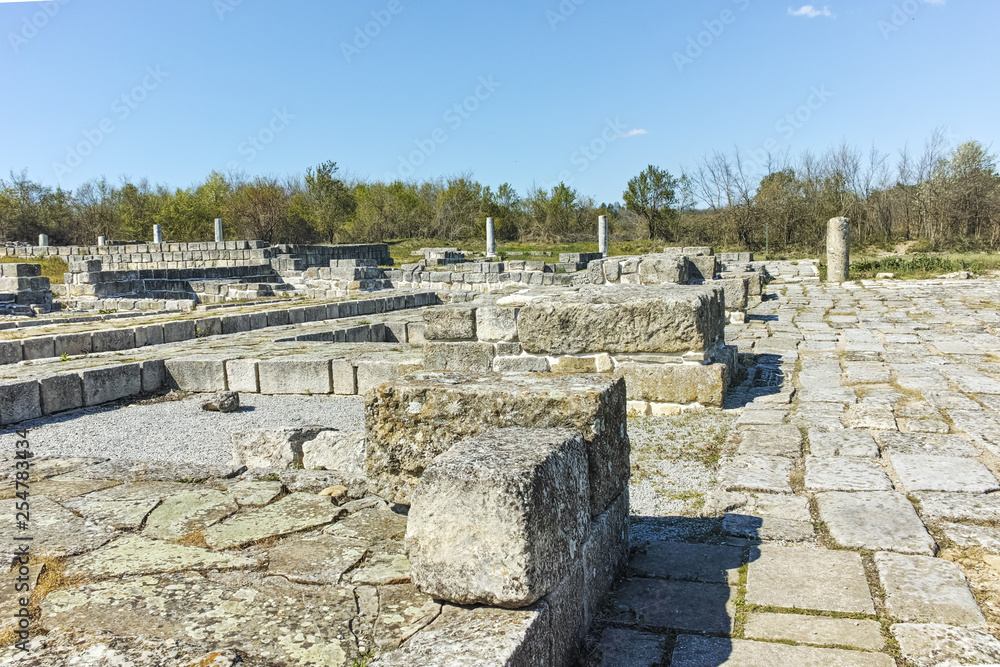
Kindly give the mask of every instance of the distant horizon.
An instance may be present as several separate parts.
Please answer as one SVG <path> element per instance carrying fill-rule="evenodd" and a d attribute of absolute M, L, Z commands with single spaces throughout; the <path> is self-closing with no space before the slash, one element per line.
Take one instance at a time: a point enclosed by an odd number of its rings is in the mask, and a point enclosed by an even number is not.
<path fill-rule="evenodd" d="M 959 4 L 943 0 L 767 6 L 747 0 L 724 0 L 710 7 L 643 1 L 623 8 L 579 0 L 440 7 L 410 6 L 408 0 L 380 0 L 342 8 L 314 1 L 276 8 L 228 0 L 185 0 L 161 6 L 111 1 L 93 7 L 69 0 L 46 2 L 0 0 L 2 82 L 14 93 L 0 115 L 1 172 L 28 170 L 31 180 L 74 192 L 84 182 L 103 176 L 114 183 L 123 175 L 183 190 L 214 172 L 243 171 L 249 176 L 295 176 L 326 160 L 336 161 L 345 175 L 360 180 L 428 181 L 469 173 L 485 186 L 509 183 L 520 193 L 562 181 L 598 202 L 619 202 L 627 181 L 652 163 L 679 177 L 704 155 L 738 146 L 748 155 L 820 153 L 845 141 L 866 152 L 871 143 L 893 156 L 905 145 L 916 154 L 936 128 L 946 128 L 953 145 L 973 139 L 991 148 L 1000 143 L 992 110 L 1000 106 L 1000 93 L 983 78 L 1000 67 L 1000 55 L 990 45 L 1000 6 L 983 1 Z"/>

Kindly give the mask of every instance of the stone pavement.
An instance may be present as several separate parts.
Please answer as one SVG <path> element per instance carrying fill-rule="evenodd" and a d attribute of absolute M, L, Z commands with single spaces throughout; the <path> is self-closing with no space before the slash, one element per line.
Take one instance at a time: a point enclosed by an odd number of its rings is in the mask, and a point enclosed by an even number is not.
<path fill-rule="evenodd" d="M 1000 655 L 1000 482 L 1000 283 L 995 279 L 960 281 L 866 281 L 861 284 L 772 284 L 769 297 L 750 311 L 746 323 L 728 326 L 726 336 L 750 364 L 748 381 L 730 393 L 726 414 L 690 415 L 680 427 L 658 418 L 633 418 L 632 555 L 629 575 L 611 596 L 588 641 L 586 664 L 639 666 L 796 665 L 918 666 L 999 663 Z M 705 444 L 714 429 L 720 434 L 715 445 Z"/>

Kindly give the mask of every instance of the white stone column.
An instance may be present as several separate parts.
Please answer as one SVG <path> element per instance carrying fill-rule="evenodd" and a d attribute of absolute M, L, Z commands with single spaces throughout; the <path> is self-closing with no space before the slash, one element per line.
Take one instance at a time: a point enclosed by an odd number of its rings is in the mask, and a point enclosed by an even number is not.
<path fill-rule="evenodd" d="M 849 220 L 845 217 L 838 217 L 830 220 L 828 224 L 827 247 L 827 282 L 843 282 L 849 280 L 849 266 L 850 262 L 849 251 Z"/>
<path fill-rule="evenodd" d="M 162 230 L 160 225 L 153 225 L 153 244 L 163 244 Z"/>
<path fill-rule="evenodd" d="M 494 218 L 488 217 L 486 221 L 486 233 L 487 237 L 486 244 L 486 253 L 487 257 L 496 257 L 495 231 L 494 222 Z"/>
<path fill-rule="evenodd" d="M 215 225 L 215 242 L 218 243 L 223 242 L 223 234 L 222 219 L 217 217 L 214 221 Z"/>
<path fill-rule="evenodd" d="M 607 216 L 603 215 L 599 217 L 599 228 L 598 233 L 599 251 L 604 257 L 608 257 L 609 233 Z"/>
<path fill-rule="evenodd" d="M 49 239 L 48 235 L 44 234 L 39 235 L 38 245 L 41 247 L 49 247 Z"/>
<path fill-rule="evenodd" d="M 105 246 L 106 244 L 106 237 L 104 236 L 99 236 L 97 240 L 98 246 Z"/>

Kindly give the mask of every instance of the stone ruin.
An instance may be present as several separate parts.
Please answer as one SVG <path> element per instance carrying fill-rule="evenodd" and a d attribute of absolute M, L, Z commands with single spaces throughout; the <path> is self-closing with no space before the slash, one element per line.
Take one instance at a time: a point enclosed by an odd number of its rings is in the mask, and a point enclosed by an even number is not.
<path fill-rule="evenodd" d="M 455 249 L 428 250 L 425 262 L 398 270 L 379 268 L 385 246 L 309 249 L 230 242 L 187 247 L 103 246 L 65 253 L 71 265 L 64 296 L 72 307 L 87 301 L 105 306 L 140 300 L 214 303 L 269 285 L 310 298 L 300 305 L 277 302 L 238 304 L 220 311 L 121 318 L 55 317 L 0 341 L 0 367 L 12 370 L 0 384 L 0 423 L 6 426 L 178 390 L 189 395 L 231 391 L 246 395 L 363 396 L 364 428 L 346 433 L 325 427 L 255 430 L 233 435 L 233 464 L 220 469 L 81 459 L 51 464 L 53 484 L 73 482 L 92 491 L 44 506 L 50 517 L 118 501 L 144 507 L 145 524 L 125 523 L 69 550 L 47 533 L 38 545 L 44 554 L 68 559 L 68 570 L 85 582 L 39 603 L 47 630 L 87 630 L 81 621 L 108 587 L 108 574 L 145 576 L 153 587 L 200 586 L 227 599 L 234 582 L 201 572 L 231 569 L 282 576 L 293 583 L 253 585 L 273 605 L 294 582 L 323 582 L 320 593 L 347 624 L 315 655 L 295 641 L 277 651 L 290 664 L 341 664 L 377 648 L 373 665 L 451 665 L 471 655 L 489 665 L 567 665 L 577 657 L 581 642 L 628 557 L 629 414 L 671 415 L 703 407 L 721 407 L 728 386 L 743 379 L 736 348 L 725 345 L 724 324 L 758 295 L 765 271 L 727 269 L 708 248 L 621 259 L 567 254 L 558 261 L 469 261 Z M 123 479 L 136 484 L 181 484 L 200 478 L 211 492 L 212 522 L 170 491 L 123 496 L 96 489 Z M 192 647 L 182 641 L 181 653 L 236 645 L 243 655 L 274 655 L 246 635 L 208 623 L 206 643 Z M 321 557 L 335 553 L 346 564 L 333 575 L 304 574 L 291 549 Z M 390 609 L 394 594 L 407 611 L 406 627 L 370 625 L 359 609 Z M 191 602 L 184 592 L 154 602 L 187 619 Z M 161 502 L 183 515 L 184 528 L 162 532 Z M 204 541 L 181 545 L 176 540 L 194 525 Z M 243 503 L 240 493 L 271 494 L 262 502 Z M 121 650 L 133 656 L 145 639 L 130 639 Z M 309 607 L 293 611 L 294 622 L 308 625 Z M 73 644 L 69 638 L 52 641 L 51 656 Z M 115 636 L 129 634 L 123 625 L 107 621 Z M 286 535 L 273 549 L 265 541 Z"/>

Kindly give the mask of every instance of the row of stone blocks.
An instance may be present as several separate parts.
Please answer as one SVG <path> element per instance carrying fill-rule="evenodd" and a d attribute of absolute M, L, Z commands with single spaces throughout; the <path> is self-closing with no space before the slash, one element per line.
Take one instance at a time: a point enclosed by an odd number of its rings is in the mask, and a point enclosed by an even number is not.
<path fill-rule="evenodd" d="M 0 267 L 0 304 L 9 310 L 16 311 L 18 306 L 42 306 L 47 310 L 51 309 L 53 299 L 49 279 L 41 276 L 41 266 L 37 264 L 19 263 L 2 263 Z"/>
<path fill-rule="evenodd" d="M 278 245 L 273 247 L 277 255 L 287 255 L 301 260 L 305 268 L 328 266 L 332 260 L 346 260 L 357 259 L 372 260 L 379 266 L 387 266 L 393 263 L 387 244 L 343 244 L 331 246 L 301 245 Z"/>
<path fill-rule="evenodd" d="M 152 345 L 179 342 L 207 336 L 231 334 L 272 327 L 381 313 L 433 305 L 440 301 L 434 293 L 415 293 L 411 294 L 284 309 L 274 309 L 246 314 L 238 314 L 182 320 L 89 332 L 23 338 L 19 340 L 0 340 L 0 365 L 29 360 L 127 350 Z"/>
<path fill-rule="evenodd" d="M 717 259 L 712 255 L 651 254 L 639 256 L 615 257 L 591 261 L 587 267 L 587 282 L 595 285 L 618 284 L 639 284 L 646 285 L 673 284 L 683 284 L 688 282 L 714 279 L 719 269 Z"/>
<path fill-rule="evenodd" d="M 707 286 L 587 287 L 578 290 L 529 293 L 442 307 L 425 312 L 424 368 L 428 370 L 515 373 L 610 373 L 627 380 L 629 401 L 660 404 L 720 406 L 736 359 L 732 350 L 724 345 L 725 317 L 720 289 Z"/>
<path fill-rule="evenodd" d="M 409 506 L 406 548 L 414 584 L 426 594 L 458 604 L 483 604 L 523 611 L 524 626 L 512 638 L 511 653 L 490 664 L 525 665 L 566 665 L 572 662 L 602 598 L 622 571 L 628 556 L 628 506 L 629 448 L 624 382 L 598 376 L 510 376 L 501 381 L 476 375 L 426 372 L 374 388 L 366 394 L 366 472 L 370 490 L 391 501 Z M 460 654 L 425 655 L 419 642 L 380 657 L 374 665 L 462 664 Z"/>
<path fill-rule="evenodd" d="M 79 246 L 29 246 L 7 247 L 5 254 L 20 257 L 57 256 L 94 256 L 125 253 L 179 252 L 219 250 L 251 250 L 269 248 L 265 241 L 228 241 L 226 242 L 165 243 L 160 244 L 150 243 Z"/>
<path fill-rule="evenodd" d="M 162 263 L 174 263 L 191 264 L 202 267 L 221 262 L 232 263 L 237 265 L 266 262 L 271 259 L 272 251 L 265 249 L 258 250 L 192 250 L 173 252 L 120 252 L 95 255 L 69 256 L 68 265 L 71 271 L 87 270 L 76 268 L 81 264 L 89 264 L 98 262 L 106 266 L 135 264 L 148 265 L 152 268 Z"/>
<path fill-rule="evenodd" d="M 440 289 L 460 289 L 470 291 L 487 291 L 509 285 L 540 286 L 570 286 L 577 283 L 578 277 L 572 274 L 558 274 L 533 271 L 520 271 L 501 273 L 470 273 L 415 271 L 411 274 L 401 270 L 388 270 L 385 275 L 396 285 Z"/>

